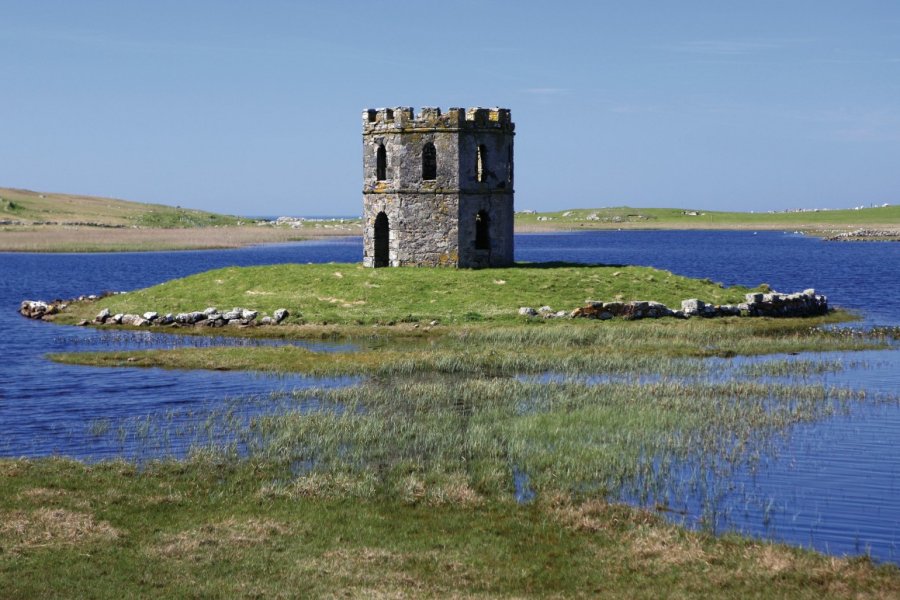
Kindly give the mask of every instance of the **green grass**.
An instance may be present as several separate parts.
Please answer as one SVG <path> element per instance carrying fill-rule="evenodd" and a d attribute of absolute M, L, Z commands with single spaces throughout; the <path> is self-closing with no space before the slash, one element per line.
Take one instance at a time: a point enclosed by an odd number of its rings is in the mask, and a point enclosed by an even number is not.
<path fill-rule="evenodd" d="M 142 227 L 171 228 L 200 227 L 234 225 L 247 219 L 209 212 L 159 204 L 142 203 L 116 199 L 81 195 L 36 192 L 28 190 L 0 188 L 0 219 L 7 218 L 29 222 L 86 223 L 120 227 L 138 226 Z"/>
<path fill-rule="evenodd" d="M 56 459 L 0 461 L 0 594 L 5 598 L 60 597 L 572 597 L 656 598 L 661 597 L 889 597 L 900 593 L 900 574 L 894 566 L 877 567 L 864 559 L 835 559 L 784 546 L 679 529 L 647 511 L 606 503 L 604 490 L 653 474 L 650 457 L 661 457 L 659 470 L 698 450 L 738 461 L 752 441 L 798 421 L 826 415 L 835 402 L 857 401 L 854 394 L 812 386 L 784 387 L 728 383 L 693 388 L 675 383 L 593 386 L 576 383 L 543 384 L 486 380 L 401 380 L 339 390 L 304 390 L 272 401 L 299 405 L 316 398 L 317 410 L 256 418 L 248 427 L 232 422 L 249 446 L 249 457 L 240 459 L 230 450 L 199 449 L 189 460 L 136 466 L 117 462 L 89 465 Z M 511 501 L 513 466 L 527 473 L 538 498 L 525 506 Z M 116 435 L 103 426 L 95 435 Z"/>
<path fill-rule="evenodd" d="M 707 280 L 694 280 L 650 267 L 565 265 L 542 263 L 499 269 L 471 270 L 414 268 L 370 269 L 354 264 L 279 265 L 272 266 L 218 269 L 104 300 L 94 305 L 75 307 L 68 312 L 68 321 L 92 317 L 105 306 L 114 313 L 156 311 L 161 314 L 203 309 L 211 305 L 226 310 L 236 306 L 251 308 L 271 314 L 277 308 L 288 308 L 293 315 L 288 322 L 297 323 L 352 325 L 427 322 L 437 320 L 446 323 L 518 321 L 518 307 L 550 305 L 554 310 L 571 310 L 584 304 L 586 300 L 654 300 L 679 308 L 681 300 L 694 297 L 718 304 L 742 301 L 749 289 L 741 287 L 726 288 Z"/>
<path fill-rule="evenodd" d="M 364 269 L 356 265 L 334 264 L 222 269 L 76 307 L 65 319 L 91 317 L 104 306 L 115 312 L 172 311 L 241 305 L 269 312 L 285 306 L 295 313 L 290 326 L 228 331 L 233 334 L 290 337 L 351 337 L 359 351 L 327 354 L 296 347 L 189 348 L 57 355 L 60 361 L 111 366 L 268 370 L 322 375 L 361 374 L 366 378 L 350 387 L 303 389 L 262 397 L 233 399 L 208 414 L 157 414 L 118 422 L 100 418 L 85 424 L 86 434 L 114 445 L 118 439 L 167 456 L 186 441 L 194 445 L 190 459 L 145 464 L 107 463 L 92 466 L 55 460 L 0 461 L 0 597 L 68 596 L 557 597 L 890 597 L 900 594 L 900 573 L 894 566 L 878 567 L 865 559 L 840 559 L 743 538 L 688 531 L 668 524 L 648 511 L 609 503 L 625 495 L 655 503 L 677 502 L 711 470 L 726 474 L 777 448 L 777 441 L 796 423 L 822 419 L 866 397 L 862 392 L 828 387 L 808 377 L 841 369 L 834 362 L 807 360 L 796 369 L 780 360 L 768 368 L 738 370 L 728 378 L 702 357 L 883 347 L 880 336 L 820 330 L 816 326 L 848 318 L 841 314 L 809 319 L 745 319 L 610 321 L 528 319 L 515 314 L 521 304 L 571 309 L 589 299 L 652 299 L 670 303 L 691 296 L 715 302 L 738 302 L 746 291 L 639 267 L 533 266 L 475 271 L 444 269 Z M 515 504 L 516 473 L 523 474 L 534 501 Z M 774 383 L 767 378 L 799 371 L 803 383 Z M 514 377 L 549 373 L 576 376 L 547 382 Z M 609 376 L 592 384 L 583 375 Z"/>
<path fill-rule="evenodd" d="M 733 212 L 684 209 L 680 208 L 643 208 L 621 207 L 589 209 L 572 209 L 532 214 L 517 213 L 516 224 L 520 226 L 529 225 L 548 229 L 585 228 L 608 228 L 626 225 L 652 229 L 681 228 L 784 228 L 789 227 L 796 228 L 839 227 L 851 225 L 900 226 L 900 204 L 885 207 L 807 212 L 787 212 L 765 213 Z M 548 221 L 540 221 L 540 217 L 552 219 Z M 589 219 L 593 215 L 597 219 Z"/>
<path fill-rule="evenodd" d="M 687 359 L 817 351 L 850 351 L 885 347 L 882 339 L 820 331 L 812 326 L 836 320 L 840 315 L 825 318 L 783 320 L 743 319 L 589 322 L 556 321 L 502 325 L 474 325 L 440 329 L 412 338 L 419 330 L 400 327 L 397 333 L 391 328 L 339 327 L 330 331 L 349 336 L 360 344 L 359 350 L 351 353 L 324 353 L 293 346 L 181 348 L 174 340 L 172 349 L 57 353 L 49 357 L 58 362 L 84 365 L 290 372 L 321 376 L 373 374 L 383 377 L 424 373 L 493 376 L 551 372 L 574 374 L 617 373 L 660 373 L 674 376 L 703 375 L 707 371 Z M 312 332 L 302 328 L 275 328 L 275 333 L 308 337 Z"/>

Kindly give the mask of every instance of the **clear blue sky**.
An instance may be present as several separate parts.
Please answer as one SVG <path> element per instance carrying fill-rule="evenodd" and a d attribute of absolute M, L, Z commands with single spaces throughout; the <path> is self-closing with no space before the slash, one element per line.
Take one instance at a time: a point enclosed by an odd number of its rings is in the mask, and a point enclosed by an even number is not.
<path fill-rule="evenodd" d="M 145 1 L 0 1 L 0 186 L 111 196 L 242 214 L 358 214 L 361 210 L 361 110 L 385 106 L 502 106 L 511 108 L 516 127 L 516 207 L 536 210 L 620 205 L 752 210 L 900 203 L 900 3 L 896 0 L 497 2 L 461 0 L 438 2 Z"/>

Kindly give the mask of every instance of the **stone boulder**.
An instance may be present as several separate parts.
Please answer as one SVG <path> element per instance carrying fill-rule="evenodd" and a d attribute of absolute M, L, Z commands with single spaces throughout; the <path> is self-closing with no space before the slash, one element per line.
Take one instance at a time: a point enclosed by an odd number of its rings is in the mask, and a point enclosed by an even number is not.
<path fill-rule="evenodd" d="M 174 316 L 175 323 L 189 325 L 193 325 L 199 322 L 207 319 L 207 313 L 198 311 L 186 313 L 179 313 Z"/>
<path fill-rule="evenodd" d="M 19 311 L 25 317 L 33 319 L 42 319 L 47 316 L 56 314 L 60 311 L 59 302 L 55 302 L 49 303 L 41 301 L 36 301 L 26 300 L 21 303 Z"/>

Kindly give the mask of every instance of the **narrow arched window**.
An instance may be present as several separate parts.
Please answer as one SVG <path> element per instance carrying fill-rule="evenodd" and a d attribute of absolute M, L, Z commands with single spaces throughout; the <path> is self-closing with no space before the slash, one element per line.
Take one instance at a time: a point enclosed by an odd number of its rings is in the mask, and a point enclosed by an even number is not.
<path fill-rule="evenodd" d="M 486 175 L 486 167 L 487 153 L 485 145 L 478 145 L 476 155 L 476 179 L 479 183 L 485 181 Z"/>
<path fill-rule="evenodd" d="M 424 144 L 422 151 L 422 180 L 435 180 L 437 173 L 437 163 L 436 150 L 433 143 L 428 142 Z"/>
<path fill-rule="evenodd" d="M 511 184 L 513 180 L 513 150 L 511 144 L 508 148 L 507 174 L 507 182 Z"/>
<path fill-rule="evenodd" d="M 475 233 L 475 250 L 490 250 L 489 224 L 489 216 L 487 212 L 482 210 L 476 214 Z"/>
<path fill-rule="evenodd" d="M 376 180 L 381 181 L 386 180 L 386 150 L 383 144 L 379 143 L 376 154 Z"/>
<path fill-rule="evenodd" d="M 388 216 L 382 211 L 376 216 L 374 224 L 374 236 L 373 244 L 374 248 L 373 263 L 373 267 L 385 267 L 389 266 L 389 246 L 390 230 Z"/>

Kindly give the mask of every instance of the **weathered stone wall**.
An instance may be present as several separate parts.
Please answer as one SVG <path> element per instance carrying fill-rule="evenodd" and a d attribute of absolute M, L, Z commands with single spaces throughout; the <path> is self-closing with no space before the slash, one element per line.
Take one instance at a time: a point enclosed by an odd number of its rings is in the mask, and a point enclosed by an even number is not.
<path fill-rule="evenodd" d="M 509 265 L 513 260 L 513 145 L 514 127 L 508 109 L 450 109 L 445 114 L 436 108 L 425 108 L 415 117 L 410 107 L 363 111 L 364 266 L 375 267 L 375 218 L 384 211 L 389 223 L 389 247 L 387 264 L 391 266 L 415 265 L 477 267 Z M 476 217 L 481 210 L 488 218 L 489 248 L 476 248 Z M 434 179 L 423 179 L 423 149 L 429 143 L 435 146 L 436 170 Z M 385 149 L 384 179 L 379 179 L 378 156 L 379 146 Z"/>
<path fill-rule="evenodd" d="M 587 318 L 605 320 L 620 317 L 630 320 L 666 317 L 686 318 L 697 317 L 806 317 L 824 315 L 829 312 L 827 296 L 816 294 L 815 289 L 808 289 L 801 292 L 786 294 L 776 292 L 766 293 L 750 293 L 745 296 L 745 302 L 735 305 L 718 305 L 710 304 L 695 298 L 682 301 L 680 310 L 670 308 L 661 303 L 653 301 L 606 302 L 598 301 L 589 301 L 583 306 L 570 311 L 554 311 L 549 305 L 536 309 L 529 307 L 520 307 L 519 314 L 527 316 Z"/>
<path fill-rule="evenodd" d="M 389 266 L 452 266 L 458 263 L 457 246 L 458 200 L 459 194 L 430 194 L 426 200 L 414 193 L 388 193 L 370 195 L 364 206 L 364 248 L 363 265 L 369 267 L 374 267 L 375 230 L 374 225 L 378 212 L 384 212 L 388 219 L 389 227 Z"/>

